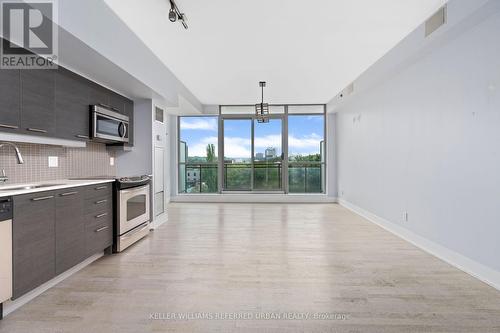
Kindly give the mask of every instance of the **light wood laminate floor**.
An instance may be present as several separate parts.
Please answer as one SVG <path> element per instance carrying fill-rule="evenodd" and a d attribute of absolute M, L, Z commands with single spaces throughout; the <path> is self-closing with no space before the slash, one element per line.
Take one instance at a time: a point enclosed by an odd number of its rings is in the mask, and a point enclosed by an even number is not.
<path fill-rule="evenodd" d="M 500 293 L 494 289 L 389 233 L 338 205 L 326 204 L 170 204 L 170 220 L 147 238 L 121 254 L 104 257 L 44 293 L 0 322 L 0 332 L 274 332 L 500 332 Z M 232 314 L 252 319 L 230 320 L 195 319 L 191 316 L 211 316 Z M 333 313 L 328 320 L 315 320 L 313 314 Z M 173 315 L 187 314 L 192 318 L 172 320 Z M 283 316 L 278 319 L 266 319 L 267 316 Z M 283 312 L 294 318 L 284 318 Z M 311 316 L 306 320 L 298 316 Z"/>

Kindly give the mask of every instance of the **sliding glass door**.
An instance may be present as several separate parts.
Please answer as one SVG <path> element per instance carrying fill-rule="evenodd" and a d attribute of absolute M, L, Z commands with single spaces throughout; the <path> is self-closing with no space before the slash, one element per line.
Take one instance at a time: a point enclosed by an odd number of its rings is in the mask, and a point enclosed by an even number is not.
<path fill-rule="evenodd" d="M 178 158 L 178 192 L 183 194 L 232 192 L 275 193 L 325 193 L 326 167 L 326 105 L 312 104 L 308 105 L 269 105 L 269 123 L 259 123 L 255 116 L 255 105 L 235 105 L 219 106 L 219 115 L 187 116 L 179 117 Z"/>
<path fill-rule="evenodd" d="M 283 159 L 282 142 L 283 120 L 280 118 L 271 118 L 268 123 L 260 123 L 254 119 L 254 138 L 253 142 L 254 146 L 253 165 L 253 189 L 260 191 L 282 191 L 283 178 L 282 173 L 282 163 Z"/>
<path fill-rule="evenodd" d="M 227 191 L 248 191 L 252 190 L 252 139 L 253 127 L 251 118 L 245 118 L 241 119 L 223 119 L 223 143 L 224 158 L 223 167 L 223 189 Z"/>
<path fill-rule="evenodd" d="M 260 123 L 251 116 L 240 116 L 238 117 L 224 117 L 222 121 L 223 127 L 223 149 L 224 153 L 223 174 L 223 191 L 283 191 L 283 129 L 283 120 L 281 116 L 271 118 L 268 123 Z"/>

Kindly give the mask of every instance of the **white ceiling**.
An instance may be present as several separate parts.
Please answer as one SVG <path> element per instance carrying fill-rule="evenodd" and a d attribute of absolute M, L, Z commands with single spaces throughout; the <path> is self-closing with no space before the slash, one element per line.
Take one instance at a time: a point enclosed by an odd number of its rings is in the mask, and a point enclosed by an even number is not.
<path fill-rule="evenodd" d="M 203 104 L 254 104 L 261 98 L 257 81 L 266 80 L 265 101 L 272 103 L 326 103 L 438 9 L 446 0 L 258 0 L 176 0 L 179 8 L 188 15 L 189 30 L 184 30 L 180 23 L 172 23 L 168 20 L 169 0 L 104 0 Z"/>

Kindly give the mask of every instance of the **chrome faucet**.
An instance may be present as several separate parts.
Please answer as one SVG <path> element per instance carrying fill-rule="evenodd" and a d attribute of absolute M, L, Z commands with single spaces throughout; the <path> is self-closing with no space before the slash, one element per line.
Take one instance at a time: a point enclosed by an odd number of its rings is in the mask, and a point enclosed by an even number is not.
<path fill-rule="evenodd" d="M 24 162 L 23 158 L 18 147 L 14 144 L 10 142 L 0 142 L 0 148 L 4 147 L 5 146 L 10 146 L 14 148 L 18 164 L 23 164 Z M 4 182 L 8 181 L 8 178 L 5 173 L 5 170 L 3 169 L 0 176 L 0 182 L 6 183 Z"/>

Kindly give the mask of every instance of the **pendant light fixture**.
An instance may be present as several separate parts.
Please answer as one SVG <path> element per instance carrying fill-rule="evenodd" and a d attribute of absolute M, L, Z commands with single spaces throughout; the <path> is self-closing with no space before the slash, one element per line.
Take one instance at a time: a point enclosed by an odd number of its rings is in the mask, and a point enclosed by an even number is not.
<path fill-rule="evenodd" d="M 263 95 L 264 87 L 266 87 L 266 83 L 265 81 L 261 81 L 260 80 L 259 85 L 261 88 L 261 103 L 255 105 L 255 112 L 258 123 L 268 123 L 269 121 L 269 104 L 263 102 Z"/>

